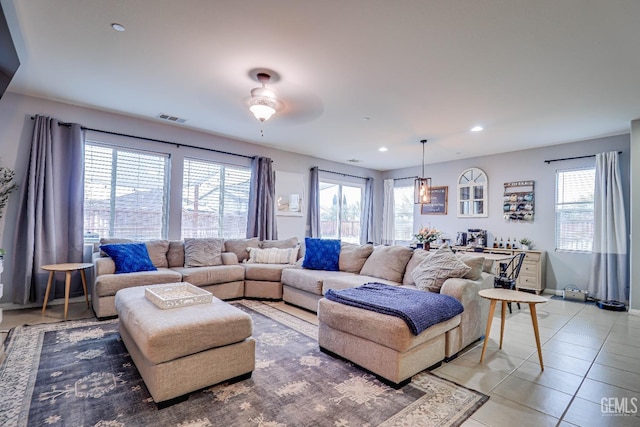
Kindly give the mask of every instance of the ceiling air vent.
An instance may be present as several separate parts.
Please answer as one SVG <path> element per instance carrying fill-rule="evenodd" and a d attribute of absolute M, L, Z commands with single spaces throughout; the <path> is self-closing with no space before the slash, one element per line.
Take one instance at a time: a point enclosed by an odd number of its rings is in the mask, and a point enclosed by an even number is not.
<path fill-rule="evenodd" d="M 157 117 L 163 120 L 165 120 L 177 123 L 185 123 L 187 119 L 182 118 L 174 116 L 168 115 L 169 114 L 160 113 Z"/>

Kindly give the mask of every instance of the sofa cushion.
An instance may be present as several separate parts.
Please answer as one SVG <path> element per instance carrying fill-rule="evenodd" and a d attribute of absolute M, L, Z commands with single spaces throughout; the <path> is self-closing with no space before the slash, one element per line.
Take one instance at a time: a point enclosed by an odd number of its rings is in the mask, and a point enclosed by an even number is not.
<path fill-rule="evenodd" d="M 222 264 L 221 256 L 224 240 L 215 238 L 184 238 L 184 246 L 185 258 L 184 267 L 195 267 L 214 266 Z"/>
<path fill-rule="evenodd" d="M 440 292 L 443 283 L 449 278 L 460 278 L 472 270 L 453 253 L 447 244 L 444 244 L 434 253 L 422 262 L 413 270 L 412 275 L 416 285 L 419 289 L 434 292 Z"/>
<path fill-rule="evenodd" d="M 307 237 L 305 240 L 306 253 L 302 264 L 302 268 L 309 269 L 331 271 L 339 271 L 339 259 L 341 243 L 340 240 L 334 239 L 329 239 L 311 238 Z"/>
<path fill-rule="evenodd" d="M 121 244 L 113 244 L 101 245 L 100 249 L 109 255 L 113 260 L 115 264 L 115 274 L 131 273 L 143 271 L 153 271 L 157 270 L 149 257 L 147 246 L 143 243 L 123 243 Z"/>
<path fill-rule="evenodd" d="M 339 257 L 339 270 L 354 273 L 359 273 L 367 259 L 373 251 L 373 244 L 359 245 L 342 242 L 341 245 Z"/>
<path fill-rule="evenodd" d="M 398 246 L 376 246 L 373 251 L 366 261 L 359 274 L 385 279 L 394 282 L 401 283 L 406 266 L 413 253 L 408 247 Z"/>
<path fill-rule="evenodd" d="M 181 274 L 183 281 L 188 282 L 196 286 L 205 286 L 244 280 L 245 272 L 244 268 L 240 264 L 236 265 L 224 265 L 197 267 L 178 267 L 172 268 L 172 270 Z"/>
<path fill-rule="evenodd" d="M 293 288 L 319 295 L 323 295 L 323 282 L 326 278 L 353 275 L 349 273 L 337 271 L 315 270 L 296 268 L 287 268 L 282 270 L 282 283 Z"/>
<path fill-rule="evenodd" d="M 152 240 L 144 242 L 146 246 L 151 260 L 154 266 L 158 268 L 168 268 L 167 254 L 169 247 L 169 240 Z"/>
<path fill-rule="evenodd" d="M 415 281 L 413 280 L 412 273 L 417 266 L 429 256 L 431 255 L 431 252 L 421 249 L 417 249 L 413 251 L 412 256 L 407 264 L 403 278 L 403 285 L 407 286 L 411 286 L 415 285 Z"/>
<path fill-rule="evenodd" d="M 261 246 L 259 239 L 254 237 L 255 238 L 243 239 L 225 239 L 224 244 L 224 252 L 231 252 L 235 253 L 238 259 L 238 262 L 244 262 L 249 256 L 248 248 L 260 248 Z"/>
<path fill-rule="evenodd" d="M 167 258 L 169 268 L 176 267 L 184 267 L 184 242 L 180 240 L 181 241 L 170 241 L 169 245 L 169 249 L 167 253 Z"/>
<path fill-rule="evenodd" d="M 179 273 L 165 268 L 161 268 L 154 271 L 148 271 L 132 273 L 124 275 L 120 274 L 106 274 L 100 275 L 95 278 L 95 294 L 99 297 L 114 296 L 118 290 L 128 288 L 149 285 L 180 282 L 183 276 Z"/>
<path fill-rule="evenodd" d="M 100 242 L 99 245 L 115 244 L 130 243 L 134 243 L 134 241 L 130 239 L 124 238 L 100 238 Z M 104 257 L 108 257 L 109 255 L 105 252 L 101 250 L 100 251 L 100 256 Z"/>
<path fill-rule="evenodd" d="M 297 245 L 296 247 L 283 249 L 277 248 L 268 248 L 264 249 L 256 248 L 248 248 L 249 254 L 249 259 L 245 262 L 250 264 L 254 263 L 265 264 L 296 264 L 299 247 Z"/>
<path fill-rule="evenodd" d="M 471 270 L 463 276 L 463 278 L 472 280 L 476 280 L 480 278 L 483 271 L 485 257 L 481 257 L 463 253 L 457 255 L 465 264 L 471 268 Z"/>
<path fill-rule="evenodd" d="M 261 248 L 277 248 L 281 249 L 292 248 L 296 247 L 299 243 L 297 237 L 292 237 L 292 238 L 281 240 L 265 240 L 261 242 Z"/>
<path fill-rule="evenodd" d="M 289 264 L 244 264 L 245 272 L 245 280 L 261 281 L 280 282 L 283 269 L 289 268 L 293 268 L 293 266 Z"/>

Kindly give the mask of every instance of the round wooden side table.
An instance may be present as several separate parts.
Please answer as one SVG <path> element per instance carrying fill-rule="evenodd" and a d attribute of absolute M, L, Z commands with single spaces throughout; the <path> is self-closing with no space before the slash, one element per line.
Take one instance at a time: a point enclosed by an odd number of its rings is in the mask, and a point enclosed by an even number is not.
<path fill-rule="evenodd" d="M 537 295 L 514 290 L 498 288 L 484 289 L 478 292 L 480 296 L 490 300 L 490 309 L 486 329 L 484 342 L 480 360 L 481 364 L 484 358 L 490 333 L 492 321 L 495 311 L 495 306 L 498 301 L 502 302 L 501 320 L 500 343 L 499 348 L 502 348 L 507 303 L 518 303 L 529 304 L 537 348 L 541 370 L 544 370 L 536 310 L 535 305 L 541 303 L 548 302 L 547 298 Z"/>
<path fill-rule="evenodd" d="M 55 264 L 40 266 L 44 270 L 49 271 L 49 276 L 43 304 L 42 314 L 44 314 L 46 309 L 47 304 L 55 272 L 65 272 L 65 294 L 64 317 L 65 321 L 67 319 L 70 288 L 71 274 L 74 271 L 80 271 L 85 299 L 89 308 L 89 304 L 86 280 L 85 269 L 92 267 L 94 265 L 90 263 L 63 263 L 61 264 Z"/>

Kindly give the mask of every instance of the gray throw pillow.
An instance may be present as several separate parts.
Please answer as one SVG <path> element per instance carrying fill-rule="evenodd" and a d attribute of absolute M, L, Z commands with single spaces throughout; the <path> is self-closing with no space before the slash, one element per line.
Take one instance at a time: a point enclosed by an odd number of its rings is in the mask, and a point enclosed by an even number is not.
<path fill-rule="evenodd" d="M 339 257 L 339 270 L 356 274 L 360 272 L 364 264 L 373 251 L 373 244 L 357 245 L 355 244 L 342 242 L 341 245 Z"/>
<path fill-rule="evenodd" d="M 460 278 L 472 270 L 453 253 L 447 244 L 444 244 L 434 253 L 417 266 L 411 273 L 416 285 L 419 289 L 439 293 L 444 282 L 449 278 Z"/>
<path fill-rule="evenodd" d="M 415 281 L 413 280 L 412 273 L 419 264 L 432 254 L 430 251 L 426 251 L 421 249 L 414 249 L 412 256 L 407 265 L 403 278 L 403 285 L 407 286 L 411 286 L 415 285 Z"/>
<path fill-rule="evenodd" d="M 208 238 L 184 238 L 185 258 L 185 267 L 197 267 L 222 265 L 222 256 L 221 256 L 224 243 L 224 239 Z"/>
<path fill-rule="evenodd" d="M 249 258 L 249 253 L 248 248 L 261 248 L 260 242 L 258 238 L 251 238 L 247 239 L 226 239 L 224 242 L 224 252 L 231 252 L 235 253 L 238 259 L 238 262 L 242 263 L 244 261 Z"/>
<path fill-rule="evenodd" d="M 169 247 L 169 240 L 153 240 L 145 242 L 150 259 L 153 265 L 157 268 L 168 268 L 167 254 Z"/>
<path fill-rule="evenodd" d="M 458 255 L 458 256 L 464 263 L 472 269 L 469 272 L 463 276 L 463 278 L 473 280 L 478 280 L 481 276 L 483 269 L 485 257 L 481 257 L 475 256 L 468 254 L 462 253 Z"/>
<path fill-rule="evenodd" d="M 412 251 L 410 248 L 401 246 L 376 246 L 372 253 L 367 259 L 359 274 L 380 278 L 399 283 L 401 283 L 406 266 L 412 255 Z"/>

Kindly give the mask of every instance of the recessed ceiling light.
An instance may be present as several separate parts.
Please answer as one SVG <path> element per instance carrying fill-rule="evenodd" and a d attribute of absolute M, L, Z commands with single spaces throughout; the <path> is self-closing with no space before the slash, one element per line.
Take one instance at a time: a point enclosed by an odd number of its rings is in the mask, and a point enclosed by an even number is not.
<path fill-rule="evenodd" d="M 111 26 L 114 30 L 119 32 L 123 32 L 125 31 L 125 27 L 122 25 L 118 23 L 112 23 Z"/>
<path fill-rule="evenodd" d="M 366 116 L 361 119 L 364 121 L 369 121 L 370 119 L 371 118 Z"/>
<path fill-rule="evenodd" d="M 386 147 L 381 147 L 377 150 L 380 152 L 384 152 L 388 151 L 388 148 Z"/>
<path fill-rule="evenodd" d="M 470 130 L 473 132 L 479 132 L 485 129 L 481 126 L 475 126 Z"/>

